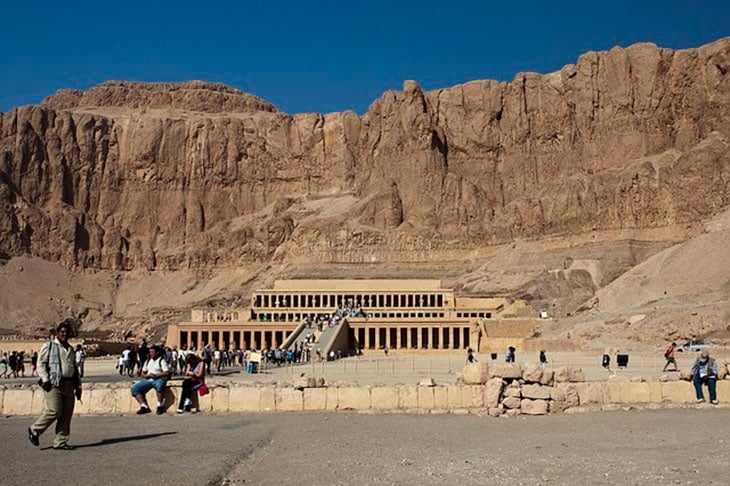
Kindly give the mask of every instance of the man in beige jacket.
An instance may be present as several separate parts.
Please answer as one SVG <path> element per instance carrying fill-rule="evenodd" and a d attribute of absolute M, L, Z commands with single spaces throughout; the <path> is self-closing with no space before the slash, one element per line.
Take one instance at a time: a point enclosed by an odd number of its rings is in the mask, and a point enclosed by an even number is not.
<path fill-rule="evenodd" d="M 58 325 L 55 338 L 43 345 L 39 354 L 38 363 L 39 382 L 44 391 L 46 407 L 39 418 L 28 428 L 29 441 L 35 446 L 39 446 L 40 435 L 56 420 L 55 435 L 53 450 L 70 450 L 74 448 L 68 444 L 70 432 L 70 424 L 74 409 L 74 398 L 81 400 L 81 384 L 75 360 L 75 351 L 68 341 L 73 331 L 71 325 L 65 322 Z"/>

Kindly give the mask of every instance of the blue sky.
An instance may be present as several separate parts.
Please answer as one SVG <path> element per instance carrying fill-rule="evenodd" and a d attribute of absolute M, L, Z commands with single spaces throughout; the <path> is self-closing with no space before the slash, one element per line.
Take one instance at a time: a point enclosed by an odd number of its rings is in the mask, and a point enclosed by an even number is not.
<path fill-rule="evenodd" d="M 291 1 L 160 1 L 92 2 L 84 0 L 65 2 L 40 0 L 33 2 L 6 2 L 2 10 L 0 36 L 0 112 L 19 106 L 39 103 L 60 88 L 87 89 L 106 80 L 181 81 L 194 79 L 222 82 L 265 99 L 288 113 L 343 111 L 349 109 L 361 114 L 386 90 L 402 88 L 403 80 L 414 79 L 426 90 L 447 87 L 477 79 L 512 80 L 516 73 L 527 71 L 549 73 L 577 60 L 581 53 L 648 41 L 674 49 L 696 47 L 730 34 L 730 1 L 620 0 L 609 2 L 524 0 L 520 2 L 458 1 Z"/>

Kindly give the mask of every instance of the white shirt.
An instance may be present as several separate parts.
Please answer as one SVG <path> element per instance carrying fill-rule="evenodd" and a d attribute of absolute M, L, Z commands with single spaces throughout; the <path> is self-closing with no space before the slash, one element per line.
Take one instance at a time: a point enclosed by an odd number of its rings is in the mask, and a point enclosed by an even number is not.
<path fill-rule="evenodd" d="M 150 358 L 145 363 L 142 371 L 143 373 L 156 374 L 166 373 L 170 371 L 167 363 L 162 357 L 158 357 L 158 358 L 154 360 Z"/>

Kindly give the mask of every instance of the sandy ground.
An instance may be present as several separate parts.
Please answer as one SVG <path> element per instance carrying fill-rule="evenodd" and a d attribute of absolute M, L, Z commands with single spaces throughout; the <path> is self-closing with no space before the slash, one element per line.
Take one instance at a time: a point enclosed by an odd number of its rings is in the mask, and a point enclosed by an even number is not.
<path fill-rule="evenodd" d="M 303 364 L 278 367 L 270 364 L 257 374 L 247 374 L 240 366 L 223 369 L 221 374 L 211 377 L 212 381 L 238 381 L 254 383 L 284 383 L 302 374 L 324 378 L 327 383 L 367 384 L 415 384 L 424 379 L 432 378 L 437 384 L 454 384 L 465 363 L 465 356 L 457 353 L 432 355 L 400 353 L 391 351 L 387 357 L 380 352 L 330 362 Z M 629 366 L 625 368 L 612 367 L 610 372 L 601 366 L 601 355 L 594 352 L 565 352 L 548 355 L 550 368 L 568 365 L 581 367 L 590 381 L 604 380 L 613 374 L 650 379 L 661 376 L 665 361 L 660 353 L 648 351 L 644 353 L 629 353 Z M 119 380 L 113 365 L 117 362 L 111 357 L 87 360 L 87 381 Z M 679 369 L 689 370 L 698 353 L 676 353 Z M 711 354 L 721 362 L 730 361 L 730 350 L 726 348 L 714 348 Z M 518 353 L 517 364 L 538 363 L 537 357 Z M 489 363 L 502 363 L 501 354 L 495 362 L 488 355 L 477 355 L 478 360 Z M 611 360 L 615 365 L 615 355 Z"/>
<path fill-rule="evenodd" d="M 223 369 L 209 378 L 212 383 L 219 381 L 237 381 L 251 383 L 286 383 L 303 374 L 325 379 L 325 383 L 336 384 L 387 385 L 402 384 L 416 384 L 425 379 L 433 379 L 436 384 L 454 384 L 465 363 L 465 356 L 459 353 L 427 354 L 414 354 L 391 351 L 387 357 L 381 352 L 374 352 L 358 357 L 352 357 L 330 362 L 302 364 L 278 367 L 274 365 L 265 366 L 259 374 L 247 374 L 244 369 L 236 366 Z M 639 377 L 649 380 L 661 376 L 665 361 L 659 352 L 629 353 L 629 366 L 621 369 L 614 366 L 608 371 L 601 366 L 602 354 L 592 351 L 582 352 L 565 352 L 548 354 L 550 369 L 568 365 L 582 367 L 588 381 L 606 380 L 611 375 Z M 131 382 L 134 378 L 120 377 L 115 369 L 116 357 L 87 359 L 85 381 L 89 383 L 127 381 Z M 677 362 L 680 370 L 688 371 L 698 353 L 677 353 Z M 711 354 L 722 363 L 730 361 L 730 349 L 724 347 L 712 348 Z M 538 363 L 538 357 L 517 352 L 517 364 Z M 29 383 L 36 380 L 29 376 L 17 379 L 1 379 L 0 383 Z M 504 358 L 500 355 L 494 362 L 489 355 L 477 355 L 477 360 L 488 363 L 501 363 Z M 615 354 L 611 361 L 615 365 Z M 26 373 L 30 376 L 30 365 Z"/>
<path fill-rule="evenodd" d="M 225 478 L 226 484 L 393 484 L 457 484 L 461 485 L 512 484 L 529 485 L 549 483 L 564 484 L 725 484 L 729 455 L 727 447 L 729 411 L 667 410 L 647 412 L 619 412 L 506 419 L 448 415 L 378 415 L 344 414 L 285 415 L 278 418 L 269 443 L 233 469 Z"/>
<path fill-rule="evenodd" d="M 602 412 L 531 417 L 498 418 L 451 414 L 395 415 L 362 414 L 353 412 L 272 414 L 119 415 L 73 418 L 71 443 L 77 447 L 74 451 L 64 452 L 50 450 L 51 430 L 41 437 L 41 448 L 32 447 L 25 436 L 31 419 L 26 417 L 6 418 L 0 422 L 0 452 L 3 458 L 0 485 L 39 484 L 69 485 L 172 484 L 177 486 L 314 484 L 323 485 L 368 484 L 407 485 L 456 485 L 613 484 L 727 484 L 730 408 L 679 408 L 667 410 Z"/>

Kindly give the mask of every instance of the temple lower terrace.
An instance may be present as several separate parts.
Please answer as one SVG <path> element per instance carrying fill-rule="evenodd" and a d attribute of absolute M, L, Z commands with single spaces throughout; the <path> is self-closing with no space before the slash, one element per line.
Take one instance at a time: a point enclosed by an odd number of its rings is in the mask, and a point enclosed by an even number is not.
<path fill-rule="evenodd" d="M 224 349 L 256 350 L 316 343 L 318 348 L 325 353 L 335 350 L 348 354 L 352 351 L 374 349 L 423 350 L 450 350 L 471 347 L 483 351 L 487 349 L 487 339 L 492 333 L 497 339 L 501 333 L 496 330 L 512 326 L 517 329 L 533 328 L 538 319 L 538 313 L 523 301 L 500 297 L 494 298 L 458 297 L 452 289 L 442 288 L 440 280 L 278 280 L 272 289 L 255 290 L 251 295 L 251 307 L 231 309 L 192 309 L 190 321 L 169 325 L 166 345 L 199 348 L 207 344 Z"/>

